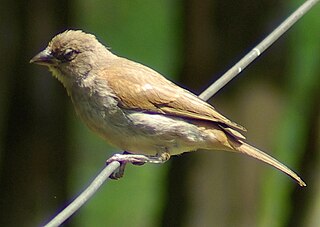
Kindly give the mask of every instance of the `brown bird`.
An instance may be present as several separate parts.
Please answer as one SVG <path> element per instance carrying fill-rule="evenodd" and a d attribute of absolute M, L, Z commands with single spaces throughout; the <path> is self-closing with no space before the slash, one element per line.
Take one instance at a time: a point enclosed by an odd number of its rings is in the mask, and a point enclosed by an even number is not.
<path fill-rule="evenodd" d="M 300 177 L 286 166 L 270 156 L 245 142 L 245 137 L 238 131 L 245 131 L 243 127 L 231 121 L 216 111 L 213 107 L 190 92 L 174 84 L 155 71 L 143 65 L 115 55 L 97 40 L 95 36 L 81 31 L 75 31 L 69 30 L 55 36 L 44 50 L 34 57 L 30 62 L 47 66 L 54 76 L 63 84 L 75 107 L 77 113 L 87 125 L 91 129 L 111 144 L 127 152 L 126 154 L 119 154 L 112 157 L 106 162 L 119 161 L 122 165 L 121 171 L 114 177 L 121 177 L 126 162 L 139 163 L 161 163 L 167 161 L 170 156 L 200 149 L 233 151 L 249 155 L 271 165 L 285 173 L 294 179 L 302 186 L 307 186 Z"/>

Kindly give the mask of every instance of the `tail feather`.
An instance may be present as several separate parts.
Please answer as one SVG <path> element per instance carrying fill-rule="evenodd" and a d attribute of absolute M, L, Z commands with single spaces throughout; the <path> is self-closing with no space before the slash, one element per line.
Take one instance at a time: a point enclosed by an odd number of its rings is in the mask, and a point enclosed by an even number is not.
<path fill-rule="evenodd" d="M 250 145 L 243 142 L 242 143 L 238 143 L 234 144 L 234 149 L 240 152 L 262 161 L 272 166 L 285 173 L 296 181 L 301 186 L 306 186 L 306 184 L 296 173 L 291 170 L 286 166 L 274 158 L 267 154 Z"/>

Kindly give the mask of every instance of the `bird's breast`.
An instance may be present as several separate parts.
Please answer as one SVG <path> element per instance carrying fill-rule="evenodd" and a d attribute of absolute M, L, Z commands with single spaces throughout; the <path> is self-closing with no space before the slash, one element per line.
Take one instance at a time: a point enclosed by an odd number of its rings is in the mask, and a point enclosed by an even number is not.
<path fill-rule="evenodd" d="M 77 91 L 72 93 L 72 99 L 77 113 L 89 128 L 98 134 L 112 145 L 119 148 L 133 153 L 153 155 L 162 151 L 166 151 L 173 155 L 193 150 L 204 147 L 205 141 L 205 136 L 201 130 L 195 125 L 177 117 L 172 117 L 160 114 L 155 114 L 133 110 L 128 110 L 120 108 L 116 99 L 111 96 L 100 96 L 96 94 L 85 93 Z"/>
<path fill-rule="evenodd" d="M 107 95 L 103 96 L 93 93 L 89 91 L 74 91 L 71 96 L 76 112 L 88 127 L 99 134 L 101 136 L 106 139 L 112 137 L 115 133 L 118 128 L 127 127 L 130 122 L 129 121 L 118 106 L 118 102 L 111 96 Z"/>

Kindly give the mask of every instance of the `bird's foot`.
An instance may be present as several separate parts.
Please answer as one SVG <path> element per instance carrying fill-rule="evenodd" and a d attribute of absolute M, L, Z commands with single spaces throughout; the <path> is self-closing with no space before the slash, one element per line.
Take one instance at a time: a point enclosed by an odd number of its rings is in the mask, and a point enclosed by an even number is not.
<path fill-rule="evenodd" d="M 107 166 L 110 162 L 117 161 L 120 163 L 120 167 L 111 175 L 110 176 L 111 179 L 118 179 L 122 177 L 123 177 L 126 164 L 131 163 L 135 165 L 142 165 L 146 163 L 150 163 L 159 164 L 166 162 L 170 158 L 170 154 L 166 152 L 160 153 L 155 156 L 150 156 L 135 154 L 125 152 L 122 154 L 115 154 L 110 158 L 106 161 Z"/>

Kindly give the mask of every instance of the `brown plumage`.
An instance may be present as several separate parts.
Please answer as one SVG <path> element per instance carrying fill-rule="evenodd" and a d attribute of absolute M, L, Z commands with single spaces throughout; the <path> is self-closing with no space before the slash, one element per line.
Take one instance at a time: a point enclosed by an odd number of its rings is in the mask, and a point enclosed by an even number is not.
<path fill-rule="evenodd" d="M 199 149 L 218 149 L 232 151 L 246 154 L 271 165 L 287 174 L 298 182 L 302 186 L 306 186 L 300 177 L 284 165 L 270 156 L 246 143 L 245 138 L 238 130 L 245 131 L 243 127 L 231 121 L 219 113 L 210 105 L 188 91 L 174 84 L 158 73 L 151 69 L 138 63 L 114 55 L 91 35 L 80 31 L 66 31 L 53 38 L 46 49 L 33 58 L 31 62 L 46 65 L 63 84 L 66 88 L 74 104 L 76 110 L 79 115 L 90 128 L 110 143 L 135 155 L 130 156 L 132 162 L 139 161 L 161 162 L 167 160 L 172 155 Z M 117 156 L 114 160 L 125 162 L 129 156 Z"/>
<path fill-rule="evenodd" d="M 158 73 L 142 65 L 123 58 L 118 58 L 113 65 L 105 69 L 103 75 L 103 79 L 107 80 L 110 87 L 121 101 L 121 104 L 124 108 L 151 111 L 149 112 L 159 113 L 181 117 L 208 121 L 223 124 L 235 129 L 239 129 L 245 131 L 245 128 L 231 121 L 216 111 L 214 107 L 203 101 L 193 94 L 186 90 L 179 87 L 168 80 Z M 127 84 L 130 84 L 130 89 L 126 88 Z"/>

